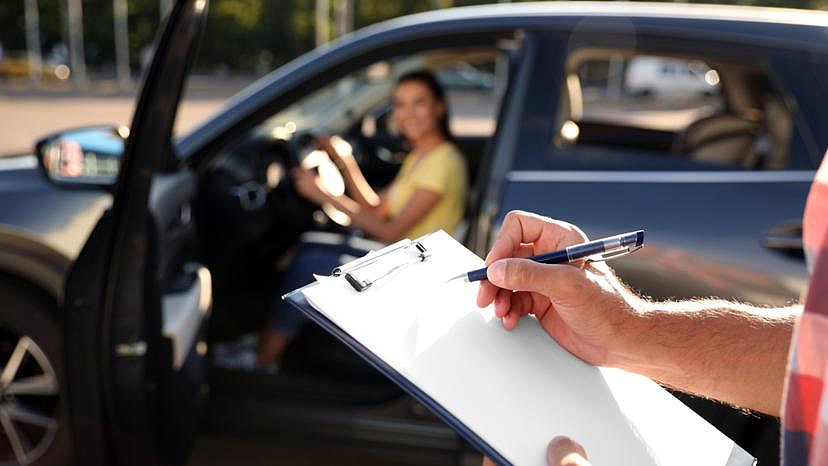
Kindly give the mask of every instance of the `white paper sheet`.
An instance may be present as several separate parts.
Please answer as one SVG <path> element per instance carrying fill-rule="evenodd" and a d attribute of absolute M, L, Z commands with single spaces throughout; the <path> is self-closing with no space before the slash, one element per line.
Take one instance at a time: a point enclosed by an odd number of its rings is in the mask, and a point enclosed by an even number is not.
<path fill-rule="evenodd" d="M 734 443 L 649 379 L 614 369 L 596 368 L 576 358 L 556 344 L 532 318 L 525 318 L 512 332 L 504 329 L 491 308 L 480 310 L 474 303 L 478 284 L 444 283 L 451 276 L 483 266 L 483 261 L 441 230 L 421 240 L 433 254 L 427 261 L 406 268 L 362 292 L 356 292 L 343 278 L 319 277 L 319 283 L 302 291 L 310 304 L 430 396 L 515 465 L 544 465 L 547 441 L 558 435 L 567 435 L 583 445 L 594 465 L 708 465 L 749 464 L 753 460 Z"/>

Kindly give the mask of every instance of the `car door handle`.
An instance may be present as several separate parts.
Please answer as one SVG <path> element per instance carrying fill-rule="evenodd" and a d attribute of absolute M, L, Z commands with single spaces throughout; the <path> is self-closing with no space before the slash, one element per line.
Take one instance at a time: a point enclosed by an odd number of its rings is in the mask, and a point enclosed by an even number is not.
<path fill-rule="evenodd" d="M 170 341 L 172 348 L 172 367 L 176 370 L 180 369 L 184 363 L 197 338 L 203 322 L 207 319 L 212 305 L 212 286 L 210 273 L 207 268 L 198 264 L 189 263 L 184 266 L 184 273 L 192 276 L 192 280 L 187 287 L 164 295 L 162 299 L 162 335 Z"/>
<path fill-rule="evenodd" d="M 778 225 L 767 231 L 761 241 L 763 246 L 769 249 L 778 251 L 786 255 L 799 258 L 804 258 L 803 242 L 802 235 L 802 226 L 801 222 L 792 222 Z"/>

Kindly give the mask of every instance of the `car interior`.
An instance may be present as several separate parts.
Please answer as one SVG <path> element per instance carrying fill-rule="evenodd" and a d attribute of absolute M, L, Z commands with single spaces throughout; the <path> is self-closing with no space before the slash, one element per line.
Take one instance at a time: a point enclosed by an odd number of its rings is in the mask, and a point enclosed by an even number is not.
<path fill-rule="evenodd" d="M 691 160 L 698 169 L 714 169 L 775 170 L 788 168 L 788 154 L 794 127 L 791 111 L 786 106 L 784 97 L 773 84 L 771 77 L 760 65 L 671 53 L 652 54 L 635 51 L 600 48 L 583 48 L 571 54 L 567 60 L 564 98 L 559 106 L 558 117 L 560 132 L 555 141 L 558 148 L 570 150 L 611 148 L 617 153 L 633 151 L 663 158 Z M 632 91 L 626 83 L 634 69 L 629 65 L 634 59 L 643 58 L 668 62 L 686 62 L 685 68 L 696 68 L 708 71 L 699 74 L 710 84 L 706 90 L 693 92 L 653 93 L 646 89 Z M 630 111 L 620 111 L 613 105 L 622 101 Z"/>
<path fill-rule="evenodd" d="M 390 97 L 396 78 L 405 72 L 425 68 L 432 70 L 445 87 L 449 101 L 450 125 L 457 145 L 466 158 L 473 185 L 495 127 L 496 115 L 505 87 L 505 52 L 494 47 L 433 50 L 384 60 L 338 78 L 266 118 L 199 168 L 200 182 L 193 213 L 200 225 L 199 247 L 213 275 L 214 307 L 208 331 L 208 343 L 232 341 L 243 335 L 257 332 L 269 319 L 273 300 L 280 299 L 280 277 L 300 241 L 313 241 L 330 233 L 355 234 L 348 228 L 349 218 L 332 208 L 320 209 L 297 195 L 290 183 L 289 169 L 300 165 L 317 171 L 323 184 L 333 193 L 344 189 L 341 175 L 325 153 L 315 147 L 315 135 L 338 135 L 350 145 L 367 180 L 379 191 L 392 180 L 400 166 L 406 149 L 390 117 Z M 210 373 L 211 394 L 213 399 L 252 399 L 362 405 L 401 399 L 402 391 L 316 325 L 307 324 L 286 351 L 277 375 L 216 367 Z M 427 410 L 405 407 L 402 416 L 433 418 Z M 454 233 L 461 241 L 465 234 L 463 228 Z"/>

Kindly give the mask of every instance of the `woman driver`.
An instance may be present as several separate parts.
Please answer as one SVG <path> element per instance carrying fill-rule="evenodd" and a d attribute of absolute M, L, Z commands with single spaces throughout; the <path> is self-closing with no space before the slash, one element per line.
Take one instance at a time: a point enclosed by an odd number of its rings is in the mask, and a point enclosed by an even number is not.
<path fill-rule="evenodd" d="M 382 195 L 378 195 L 365 180 L 352 154 L 339 154 L 328 140 L 323 138 L 320 145 L 341 170 L 350 196 L 333 196 L 321 189 L 314 172 L 298 169 L 293 172 L 295 185 L 300 194 L 317 204 L 329 203 L 349 215 L 354 225 L 372 238 L 389 243 L 404 238 L 415 238 L 438 229 L 453 232 L 463 217 L 467 188 L 467 176 L 464 158 L 450 139 L 444 91 L 431 73 L 426 71 L 417 71 L 402 76 L 397 82 L 393 95 L 393 117 L 411 148 L 396 178 Z"/>
<path fill-rule="evenodd" d="M 319 205 L 328 203 L 350 216 L 353 225 L 372 238 L 387 243 L 406 238 L 415 238 L 439 229 L 454 233 L 463 217 L 468 187 L 468 176 L 464 158 L 452 141 L 448 125 L 448 108 L 444 91 L 431 72 L 416 71 L 404 75 L 398 79 L 393 92 L 393 117 L 411 149 L 394 180 L 386 190 L 378 194 L 366 181 L 352 154 L 338 152 L 327 138 L 320 138 L 319 143 L 342 172 L 348 195 L 334 196 L 324 190 L 315 173 L 297 167 L 292 174 L 295 185 L 300 195 Z M 327 273 L 340 263 L 343 256 L 361 256 L 368 251 L 354 249 L 343 243 L 334 245 L 304 243 L 300 246 L 294 262 L 286 273 L 283 285 L 285 292 L 309 282 L 313 273 Z M 278 298 L 271 325 L 260 333 L 255 364 L 260 367 L 274 367 L 305 319 Z"/>

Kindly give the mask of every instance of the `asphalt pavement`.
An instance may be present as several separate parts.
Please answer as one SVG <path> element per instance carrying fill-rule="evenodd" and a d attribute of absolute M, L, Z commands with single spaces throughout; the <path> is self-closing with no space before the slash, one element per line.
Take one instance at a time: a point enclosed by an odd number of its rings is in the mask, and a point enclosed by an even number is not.
<path fill-rule="evenodd" d="M 120 88 L 115 82 L 107 80 L 95 81 L 82 90 L 67 84 L 45 84 L 36 88 L 27 81 L 0 81 L 0 155 L 31 153 L 35 141 L 50 133 L 75 127 L 104 124 L 129 126 L 135 106 L 138 81 L 125 89 Z M 256 78 L 252 77 L 231 78 L 195 77 L 189 85 L 176 122 L 176 133 L 183 132 L 195 126 L 217 111 L 227 99 Z"/>

